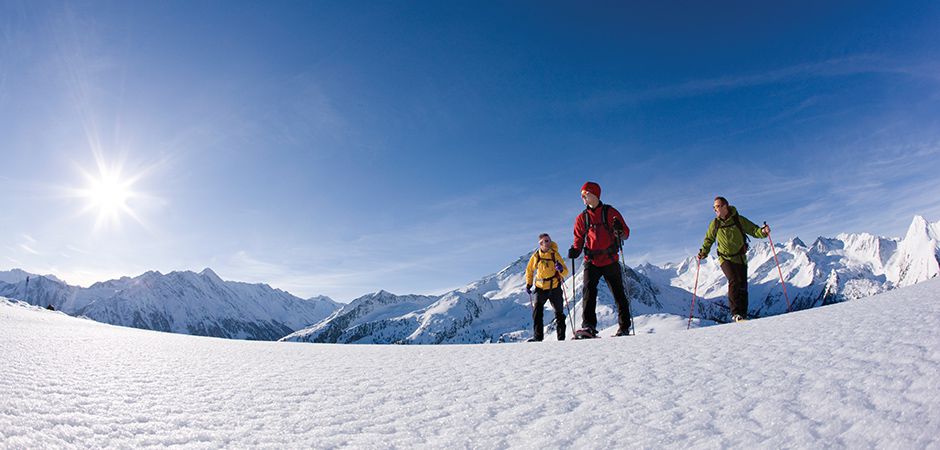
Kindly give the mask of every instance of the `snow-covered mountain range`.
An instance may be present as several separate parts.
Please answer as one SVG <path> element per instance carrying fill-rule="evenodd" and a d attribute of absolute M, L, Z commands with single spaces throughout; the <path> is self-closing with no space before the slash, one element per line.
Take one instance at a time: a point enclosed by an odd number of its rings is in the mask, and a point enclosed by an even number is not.
<path fill-rule="evenodd" d="M 268 286 L 222 281 L 213 271 L 156 273 L 98 283 L 86 289 L 70 286 L 53 278 L 32 276 L 26 293 L 25 271 L 0 272 L 0 295 L 117 325 L 181 333 L 232 338 L 334 343 L 373 343 L 424 344 L 506 342 L 524 340 L 532 335 L 530 298 L 523 290 L 527 253 L 500 271 L 441 296 L 397 295 L 383 291 L 361 297 L 344 306 L 324 297 L 304 300 Z M 792 311 L 865 297 L 940 276 L 940 222 L 932 223 L 917 215 L 903 238 L 884 238 L 865 233 L 841 234 L 833 238 L 818 238 L 809 246 L 798 238 L 775 244 Z M 683 261 L 659 266 L 647 264 L 624 270 L 638 334 L 684 329 L 696 276 L 696 259 L 691 257 Z M 752 240 L 748 253 L 749 267 L 750 314 L 756 318 L 788 311 L 771 247 L 766 240 Z M 698 266 L 699 274 L 694 326 L 704 326 L 729 320 L 725 297 L 727 284 L 714 255 Z M 568 329 L 580 327 L 582 271 L 580 259 L 573 276 L 564 282 L 566 297 L 576 299 L 570 303 Z M 602 280 L 598 298 L 598 329 L 616 327 L 616 310 L 609 290 Z M 553 313 L 546 311 L 546 339 L 554 339 Z"/>
<path fill-rule="evenodd" d="M 809 247 L 798 237 L 784 243 L 774 243 L 780 265 L 779 273 L 769 242 L 762 240 L 752 240 L 748 253 L 749 285 L 749 314 L 757 317 L 779 314 L 787 311 L 787 301 L 780 284 L 780 272 L 786 281 L 791 310 L 806 309 L 832 303 L 866 297 L 897 288 L 912 285 L 940 275 L 940 222 L 930 223 L 920 216 L 915 216 L 903 239 L 876 236 L 866 233 L 840 234 L 834 238 L 818 237 Z M 724 300 L 727 290 L 727 283 L 718 264 L 716 255 L 712 254 L 699 268 L 698 294 L 706 300 L 697 303 L 696 314 L 700 317 L 722 320 L 728 315 Z M 696 272 L 696 259 L 691 257 L 684 261 L 659 267 L 648 265 L 640 266 L 638 270 L 659 285 L 670 285 L 692 293 Z"/>
<path fill-rule="evenodd" d="M 21 281 L 25 281 L 28 277 L 35 277 L 36 275 L 27 272 L 20 269 L 14 269 L 9 271 L 0 271 L 0 283 L 16 283 Z M 52 281 L 63 282 L 52 274 L 42 275 Z"/>
<path fill-rule="evenodd" d="M 152 271 L 133 278 L 125 277 L 120 279 L 97 283 L 87 288 L 71 286 L 52 278 L 27 274 L 21 271 L 3 272 L 12 283 L 0 282 L 0 296 L 19 299 L 35 305 L 53 307 L 70 315 L 83 316 L 105 323 L 168 332 L 239 339 L 262 340 L 274 340 L 325 318 L 341 305 L 328 298 L 321 297 L 305 300 L 264 284 L 249 284 L 222 280 L 210 268 L 198 273 L 187 271 L 164 274 Z"/>
<path fill-rule="evenodd" d="M 529 297 L 524 292 L 524 274 L 529 255 L 524 255 L 501 271 L 442 296 L 397 296 L 384 291 L 356 299 L 319 323 L 285 337 L 286 341 L 353 343 L 468 343 L 517 341 L 531 336 L 531 309 Z M 860 298 L 920 282 L 940 275 L 940 222 L 931 224 L 917 215 L 903 239 L 879 237 L 865 233 L 841 234 L 834 238 L 819 238 L 809 247 L 798 238 L 775 245 L 792 311 Z M 637 333 L 649 333 L 686 326 L 681 317 L 688 317 L 696 271 L 696 259 L 691 257 L 683 262 L 657 266 L 646 264 L 625 270 Z M 767 241 L 753 240 L 748 254 L 750 299 L 749 311 L 753 318 L 784 313 L 787 307 L 771 246 Z M 714 254 L 701 262 L 697 292 L 701 299 L 696 302 L 694 327 L 728 321 L 726 301 L 727 284 Z M 616 311 L 611 293 L 602 280 L 599 290 L 597 313 L 600 329 L 616 327 Z M 578 269 L 565 283 L 565 294 L 570 297 L 574 286 L 574 298 L 581 299 L 582 272 Z M 576 319 L 575 326 L 580 327 L 580 303 L 577 299 L 569 305 Z M 554 336 L 554 323 L 548 323 L 545 335 L 548 340 Z M 546 323 L 554 316 L 547 310 Z"/>
<path fill-rule="evenodd" d="M 506 342 L 524 340 L 532 335 L 532 326 L 530 297 L 524 291 L 526 266 L 530 255 L 524 255 L 502 270 L 461 288 L 440 296 L 397 296 L 384 291 L 358 298 L 318 324 L 285 337 L 284 341 L 351 343 L 390 343 L 401 344 Z M 635 314 L 681 314 L 689 306 L 681 290 L 669 286 L 661 287 L 652 285 L 648 278 L 628 268 L 626 274 Z M 616 323 L 616 312 L 610 292 L 603 287 L 599 295 L 597 311 L 599 322 L 604 328 Z M 553 314 L 549 312 L 546 316 L 546 336 L 554 336 Z M 579 270 L 575 277 L 576 297 L 580 298 L 582 276 Z M 571 295 L 571 277 L 565 282 L 566 297 Z M 573 329 L 569 320 L 567 329 Z M 580 327 L 579 320 L 574 326 Z"/>

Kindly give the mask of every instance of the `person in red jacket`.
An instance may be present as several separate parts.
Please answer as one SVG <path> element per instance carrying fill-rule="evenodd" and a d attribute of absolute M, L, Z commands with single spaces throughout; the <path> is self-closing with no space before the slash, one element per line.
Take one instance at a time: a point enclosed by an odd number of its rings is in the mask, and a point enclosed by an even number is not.
<path fill-rule="evenodd" d="M 586 338 L 597 337 L 597 321 L 596 310 L 597 286 L 602 276 L 613 294 L 618 310 L 618 328 L 617 336 L 629 335 L 630 319 L 629 303 L 625 292 L 618 254 L 621 241 L 629 238 L 629 230 L 621 214 L 615 208 L 600 201 L 601 189 L 597 183 L 587 182 L 582 186 L 581 196 L 586 208 L 576 219 L 574 226 L 574 242 L 568 253 L 568 257 L 572 259 L 577 258 L 584 250 L 583 303 L 582 329 L 577 331 L 576 336 Z"/>

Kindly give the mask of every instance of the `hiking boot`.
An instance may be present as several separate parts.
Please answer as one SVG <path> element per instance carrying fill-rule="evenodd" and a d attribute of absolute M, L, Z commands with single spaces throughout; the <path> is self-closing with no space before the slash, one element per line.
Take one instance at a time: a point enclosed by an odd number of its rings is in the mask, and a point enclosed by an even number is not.
<path fill-rule="evenodd" d="M 629 336 L 631 335 L 629 331 L 630 330 L 618 330 L 614 336 L 615 337 L 625 336 Z"/>
<path fill-rule="evenodd" d="M 576 338 L 581 339 L 593 338 L 597 338 L 597 330 L 590 328 L 585 328 L 583 329 L 577 330 L 576 334 Z"/>
<path fill-rule="evenodd" d="M 732 316 L 733 323 L 734 322 L 740 322 L 747 321 L 747 319 L 740 315 L 736 314 Z"/>

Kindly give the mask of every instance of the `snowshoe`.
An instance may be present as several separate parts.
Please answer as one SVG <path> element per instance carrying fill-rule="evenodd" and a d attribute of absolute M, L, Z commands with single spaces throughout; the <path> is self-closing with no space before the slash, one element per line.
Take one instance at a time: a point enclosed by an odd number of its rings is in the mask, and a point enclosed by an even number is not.
<path fill-rule="evenodd" d="M 627 331 L 620 330 L 619 329 L 617 333 L 612 336 L 614 337 L 629 336 L 631 335 L 628 329 Z"/>
<path fill-rule="evenodd" d="M 582 339 L 589 339 L 598 338 L 597 331 L 590 328 L 586 328 L 584 329 L 580 329 L 575 332 L 575 336 L 574 338 L 579 340 Z"/>

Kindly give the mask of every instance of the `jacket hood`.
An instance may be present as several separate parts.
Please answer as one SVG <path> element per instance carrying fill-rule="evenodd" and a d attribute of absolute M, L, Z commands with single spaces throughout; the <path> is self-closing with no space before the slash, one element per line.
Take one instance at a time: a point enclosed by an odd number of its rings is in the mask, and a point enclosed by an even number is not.
<path fill-rule="evenodd" d="M 729 205 L 728 210 L 729 210 L 729 214 L 727 218 L 719 218 L 719 220 L 723 221 L 727 221 L 733 219 L 734 216 L 738 215 L 738 212 L 735 206 L 731 205 Z"/>
<path fill-rule="evenodd" d="M 552 241 L 550 245 L 551 249 L 552 250 L 546 253 L 550 253 L 551 251 L 558 252 L 558 246 L 556 242 L 554 241 Z M 544 257 L 546 252 L 544 252 L 540 249 L 542 248 L 540 246 L 538 250 L 541 254 L 542 252 Z"/>

